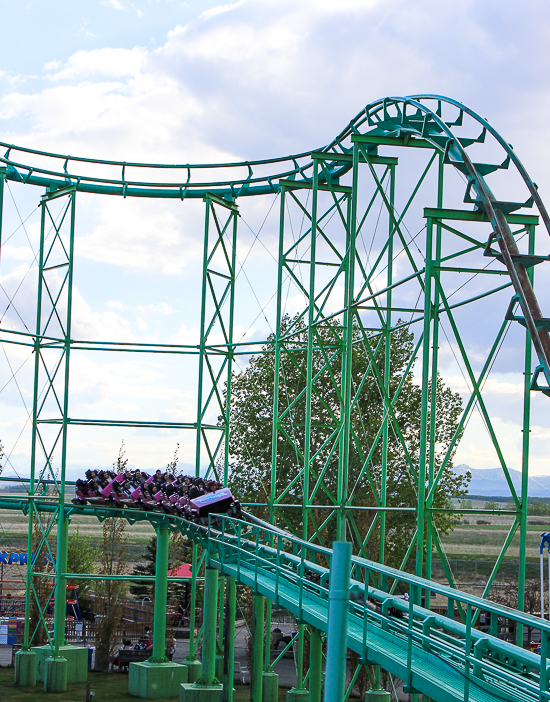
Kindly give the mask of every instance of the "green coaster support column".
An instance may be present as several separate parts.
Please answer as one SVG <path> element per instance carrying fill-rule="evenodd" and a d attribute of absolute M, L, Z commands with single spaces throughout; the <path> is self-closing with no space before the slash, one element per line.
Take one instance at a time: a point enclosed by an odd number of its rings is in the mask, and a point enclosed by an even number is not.
<path fill-rule="evenodd" d="M 351 559 L 352 547 L 350 542 L 333 542 L 333 554 L 330 567 L 329 601 L 326 674 L 325 685 L 324 702 L 342 702 L 345 694 L 347 637 Z"/>
<path fill-rule="evenodd" d="M 234 578 L 227 576 L 226 581 L 225 625 L 224 646 L 223 692 L 223 702 L 233 702 L 234 697 L 233 693 L 234 671 L 235 637 L 236 590 L 236 582 Z"/>
<path fill-rule="evenodd" d="M 197 581 L 197 573 L 199 564 L 197 550 L 198 548 L 196 543 L 193 543 L 192 550 L 192 573 L 191 588 L 190 611 L 189 615 L 190 623 L 189 653 L 183 663 L 188 669 L 188 681 L 192 683 L 198 680 L 201 674 L 201 663 L 196 658 L 195 621 L 196 623 L 196 603 Z"/>
<path fill-rule="evenodd" d="M 218 571 L 212 568 L 207 567 L 205 571 L 204 604 L 203 635 L 202 658 L 202 674 L 198 684 L 207 686 L 220 683 L 215 676 L 216 638 L 217 612 L 218 576 Z"/>
<path fill-rule="evenodd" d="M 271 665 L 271 634 L 272 612 L 272 602 L 267 599 L 265 630 L 264 668 L 262 675 L 262 702 L 278 702 L 279 697 L 278 692 L 278 674 L 273 671 Z M 273 547 L 273 539 L 271 539 L 271 544 Z"/>
<path fill-rule="evenodd" d="M 217 620 L 218 571 L 207 566 L 205 570 L 204 603 L 202 662 L 202 676 L 194 683 L 181 684 L 180 693 L 180 702 L 222 702 L 223 696 L 223 687 L 219 682 L 215 675 L 216 650 L 217 638 L 216 634 Z"/>
<path fill-rule="evenodd" d="M 253 610 L 251 636 L 252 636 L 252 648 L 250 680 L 250 698 L 251 702 L 262 702 L 263 653 L 264 633 L 264 610 L 265 598 L 260 595 L 253 595 Z"/>
<path fill-rule="evenodd" d="M 298 702 L 309 698 L 309 693 L 305 686 L 303 671 L 304 636 L 305 632 L 305 626 L 302 624 L 298 624 L 298 635 L 294 640 L 296 668 L 297 682 L 296 686 L 287 691 L 286 702 Z"/>
<path fill-rule="evenodd" d="M 389 692 L 383 690 L 381 683 L 380 666 L 375 666 L 375 675 L 373 688 L 365 693 L 364 702 L 390 702 L 391 696 Z M 428 698 L 423 702 L 430 702 Z M 415 695 L 411 695 L 412 700 Z"/>
<path fill-rule="evenodd" d="M 164 527 L 157 529 L 157 541 L 156 560 L 155 583 L 153 638 L 153 654 L 150 660 L 151 663 L 163 663 L 168 662 L 165 652 L 166 646 L 166 619 L 167 601 L 168 567 L 169 529 Z"/>
<path fill-rule="evenodd" d="M 188 671 L 187 667 L 169 661 L 165 654 L 166 646 L 166 624 L 168 569 L 169 527 L 162 523 L 156 529 L 157 537 L 154 610 L 153 637 L 153 651 L 150 659 L 142 663 L 130 663 L 128 681 L 128 691 L 130 695 L 146 699 L 173 697 L 179 694 L 181 684 L 188 681 Z"/>
<path fill-rule="evenodd" d="M 54 615 L 53 653 L 44 662 L 44 692 L 65 692 L 67 688 L 67 681 L 68 665 L 67 660 L 59 650 L 65 648 L 66 604 L 66 583 L 68 540 L 68 529 L 69 521 L 65 516 L 61 502 L 58 518 L 56 558 L 56 577 Z M 63 469 L 61 485 L 64 492 L 64 471 Z M 59 496 L 62 502 L 63 497 Z"/>
<path fill-rule="evenodd" d="M 317 628 L 310 627 L 310 657 L 309 680 L 309 702 L 321 702 L 322 680 L 322 642 L 321 633 Z"/>

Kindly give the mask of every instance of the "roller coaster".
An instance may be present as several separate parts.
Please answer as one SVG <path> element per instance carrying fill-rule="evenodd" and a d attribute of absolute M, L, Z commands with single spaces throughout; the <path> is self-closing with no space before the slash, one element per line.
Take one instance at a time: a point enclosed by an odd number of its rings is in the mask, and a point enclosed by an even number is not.
<path fill-rule="evenodd" d="M 487 121 L 461 103 L 441 96 L 389 97 L 369 104 L 328 146 L 284 158 L 216 164 L 149 164 L 99 160 L 42 152 L 1 142 L 0 204 L 6 182 L 42 187 L 36 331 L 1 327 L 2 342 L 25 346 L 35 355 L 31 466 L 26 497 L 0 498 L 0 509 L 22 511 L 29 519 L 28 553 L 33 552 L 32 524 L 45 512 L 54 516 L 41 541 L 55 540 L 55 616 L 44 674 L 44 691 L 62 691 L 67 685 L 64 606 L 67 572 L 68 525 L 74 515 L 149 521 L 158 533 L 153 655 L 147 667 L 130 670 L 130 694 L 155 697 L 149 683 L 158 673 L 168 697 L 176 676 L 183 700 L 232 699 L 235 583 L 253 590 L 251 698 L 271 702 L 275 677 L 264 652 L 264 600 L 292 613 L 299 624 L 298 681 L 288 698 L 322 699 L 323 651 L 326 643 L 325 702 L 347 700 L 362 667 L 381 668 L 403 681 L 405 692 L 438 701 L 549 700 L 547 659 L 550 622 L 524 613 L 529 432 L 539 396 L 550 395 L 550 320 L 544 317 L 535 292 L 534 267 L 548 263 L 550 256 L 535 253 L 536 227 L 542 219 L 543 237 L 550 232 L 550 219 L 536 187 L 512 148 Z M 77 194 L 204 201 L 204 235 L 199 344 L 193 345 L 111 342 L 74 338 L 71 330 Z M 481 598 L 459 591 L 437 530 L 437 517 L 451 510 L 436 499 L 461 437 L 475 410 L 481 418 L 510 489 L 512 507 L 498 511 L 513 521 Z M 196 418 L 188 422 L 93 419 L 69 415 L 70 357 L 74 350 L 188 354 L 198 358 Z M 145 491 L 116 475 L 90 492 L 82 482 L 72 503 L 65 502 L 68 441 L 71 427 L 101 428 L 106 426 L 189 431 L 196 437 L 196 481 L 206 493 L 194 496 Z M 229 490 L 233 422 L 232 380 L 237 358 L 264 353 L 273 355 L 273 396 L 257 393 L 270 412 L 269 483 L 264 504 L 238 505 Z M 267 340 L 244 342 L 234 337 L 238 270 L 237 244 L 246 203 L 257 196 L 279 199 L 275 330 Z M 201 549 L 205 555 L 204 614 L 201 673 L 197 673 L 194 642 L 183 675 L 164 659 L 168 534 L 177 529 L 194 541 L 193 594 Z M 520 491 L 512 484 L 510 465 L 488 409 L 485 386 L 503 346 L 512 339 L 523 346 L 523 387 Z M 467 386 L 466 403 L 441 456 L 437 431 L 439 347 L 446 340 Z M 490 590 L 516 533 L 520 543 L 517 610 L 490 602 Z M 16 683 L 37 684 L 29 616 L 37 567 L 28 559 L 25 641 L 16 663 Z M 387 567 L 390 514 L 414 515 L 415 529 L 399 569 Z M 411 438 L 397 407 L 416 360 L 420 361 L 420 433 Z M 222 574 L 227 586 L 223 683 L 216 678 L 218 575 Z M 399 379 L 391 375 L 391 340 L 403 328 L 419 329 Z M 364 394 L 375 392 L 382 408 L 379 425 L 367 438 L 360 407 Z M 397 503 L 387 484 L 396 463 L 414 494 L 414 504 Z M 481 325 L 491 337 L 481 363 L 469 350 L 465 332 Z M 540 655 L 524 649 L 524 630 L 540 632 Z M 291 391 L 285 384 L 285 368 L 298 366 L 302 386 Z M 285 323 L 285 301 L 295 296 L 303 303 L 296 317 Z M 346 648 L 358 653 L 359 665 L 346 684 Z M 375 676 L 369 695 L 372 702 L 390 699 Z M 354 350 L 360 346 L 369 360 L 357 380 Z M 438 558 L 448 584 L 433 581 L 434 560 Z M 302 675 L 305 636 L 309 636 L 309 674 Z M 283 469 L 287 450 L 293 454 L 291 474 Z M 502 634 L 503 620 L 514 630 L 510 641 Z M 163 180 L 144 178 L 161 171 Z M 328 391 L 338 399 L 328 406 Z"/>

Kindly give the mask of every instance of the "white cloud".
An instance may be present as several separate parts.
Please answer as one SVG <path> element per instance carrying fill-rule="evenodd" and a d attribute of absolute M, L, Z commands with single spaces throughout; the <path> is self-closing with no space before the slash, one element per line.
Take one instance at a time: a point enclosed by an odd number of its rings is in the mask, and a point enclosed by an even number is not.
<path fill-rule="evenodd" d="M 161 302 L 156 304 L 142 305 L 138 305 L 137 308 L 138 312 L 145 313 L 157 314 L 168 315 L 173 314 L 177 312 L 169 303 Z"/>
<path fill-rule="evenodd" d="M 124 311 L 129 308 L 128 307 L 128 306 L 123 304 L 122 302 L 113 300 L 109 300 L 111 301 L 107 301 L 106 306 L 111 309 L 116 309 L 120 311 Z"/>
<path fill-rule="evenodd" d="M 147 55 L 146 50 L 136 47 L 130 50 L 119 48 L 104 48 L 87 51 L 83 50 L 77 52 L 71 56 L 66 64 L 62 68 L 57 60 L 45 65 L 46 70 L 51 71 L 50 78 L 55 81 L 78 81 L 106 77 L 110 79 L 127 77 L 128 78 L 137 76 Z"/>
<path fill-rule="evenodd" d="M 118 0 L 103 0 L 102 3 L 104 5 L 118 11 L 125 11 L 127 8 Z"/>
<path fill-rule="evenodd" d="M 489 378 L 482 384 L 482 396 L 493 394 L 502 395 L 523 395 L 524 387 L 522 383 L 503 380 L 493 378 Z M 468 395 L 472 394 L 472 387 L 468 377 L 468 382 L 463 375 L 456 375 L 454 376 L 444 376 L 443 379 L 446 385 L 450 387 L 455 392 L 459 392 Z"/>
<path fill-rule="evenodd" d="M 90 234 L 77 238 L 77 254 L 95 261 L 136 270 L 148 270 L 170 275 L 181 272 L 186 266 L 195 261 L 202 252 L 202 224 L 196 223 L 192 216 L 185 218 L 191 208 L 179 202 L 166 204 L 161 209 L 157 203 L 152 204 L 139 199 L 126 199 L 112 198 L 101 202 L 99 212 L 99 222 Z"/>

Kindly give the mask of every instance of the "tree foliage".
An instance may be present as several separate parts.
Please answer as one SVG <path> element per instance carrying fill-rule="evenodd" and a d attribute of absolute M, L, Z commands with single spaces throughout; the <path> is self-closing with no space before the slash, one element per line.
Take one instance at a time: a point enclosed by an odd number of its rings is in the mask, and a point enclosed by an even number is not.
<path fill-rule="evenodd" d="M 242 501 L 266 503 L 270 495 L 272 454 L 272 432 L 275 362 L 273 336 L 260 353 L 251 357 L 246 370 L 233 375 L 231 383 L 230 466 L 230 484 Z M 367 336 L 358 329 L 354 332 L 352 354 L 352 383 L 351 441 L 345 481 L 350 506 L 375 507 L 382 483 L 383 447 L 381 430 L 386 410 L 382 389 L 384 374 L 384 340 L 378 335 Z M 388 433 L 386 479 L 387 507 L 417 507 L 417 475 L 420 458 L 420 427 L 422 388 L 415 382 L 410 361 L 414 347 L 413 333 L 401 326 L 391 334 L 388 396 L 393 404 Z M 320 507 L 335 503 L 343 473 L 339 465 L 339 451 L 333 434 L 342 409 L 342 329 L 335 320 L 316 328 L 312 375 L 314 380 L 311 402 L 311 461 L 309 495 L 316 484 L 317 490 L 309 502 Z M 281 354 L 279 404 L 280 425 L 276 455 L 277 476 L 276 495 L 282 503 L 301 504 L 303 495 L 302 471 L 306 421 L 306 366 L 307 330 L 298 318 L 287 317 L 282 320 L 281 336 L 287 335 Z M 438 376 L 436 392 L 434 471 L 439 469 L 456 430 L 462 409 L 461 397 L 449 389 Z M 416 512 L 386 512 L 385 563 L 398 566 L 414 535 L 416 527 Z M 376 513 L 371 510 L 357 510 L 350 515 L 348 537 L 354 542 L 355 550 L 370 558 L 379 559 L 379 525 L 375 524 L 368 542 L 364 542 Z M 438 483 L 433 500 L 433 507 L 451 507 L 450 497 L 465 497 L 469 478 L 456 475 L 449 460 Z M 449 531 L 460 516 L 439 512 L 434 517 L 435 526 L 442 535 Z M 319 534 L 314 526 L 308 525 L 308 537 L 327 542 L 335 538 L 334 518 Z M 301 510 L 282 511 L 286 524 L 300 533 Z M 313 510 L 314 525 L 324 521 L 327 510 Z M 428 415 L 428 432 L 433 419 Z"/>
<path fill-rule="evenodd" d="M 99 549 L 93 546 L 89 536 L 80 533 L 80 527 L 79 525 L 69 538 L 67 556 L 67 572 L 77 574 L 89 574 L 95 571 L 97 562 L 99 558 Z M 89 594 L 94 582 L 90 580 L 78 580 L 78 598 L 81 610 L 85 617 L 90 613 L 90 607 Z"/>

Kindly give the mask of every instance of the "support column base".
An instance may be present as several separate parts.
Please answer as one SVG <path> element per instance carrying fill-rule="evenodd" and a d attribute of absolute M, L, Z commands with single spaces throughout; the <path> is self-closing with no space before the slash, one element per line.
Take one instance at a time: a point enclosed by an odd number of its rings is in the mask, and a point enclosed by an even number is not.
<path fill-rule="evenodd" d="M 53 658 L 52 656 L 45 659 L 44 668 L 44 692 L 52 693 L 63 692 L 67 691 L 67 680 L 68 666 L 67 659 L 62 657 Z"/>
<path fill-rule="evenodd" d="M 180 685 L 180 702 L 223 702 L 223 685 L 213 685 L 209 686 L 199 685 L 195 683 L 189 683 Z"/>
<path fill-rule="evenodd" d="M 364 693 L 364 702 L 390 702 L 391 696 L 389 692 L 382 690 L 370 690 Z"/>
<path fill-rule="evenodd" d="M 286 698 L 286 702 L 305 702 L 306 699 L 309 699 L 309 692 L 305 689 L 301 689 L 291 688 L 287 693 Z"/>
<path fill-rule="evenodd" d="M 59 654 L 68 662 L 67 671 L 67 683 L 79 683 L 87 681 L 88 671 L 88 648 L 66 645 L 59 647 Z M 42 682 L 45 680 L 44 673 L 46 659 L 52 656 L 52 648 L 48 645 L 37 647 L 32 647 L 31 651 L 36 654 L 37 658 L 36 669 L 36 678 L 37 682 Z"/>
<path fill-rule="evenodd" d="M 263 672 L 262 677 L 262 702 L 278 702 L 278 685 L 279 677 L 277 673 L 271 672 Z"/>
<path fill-rule="evenodd" d="M 133 696 L 145 699 L 157 699 L 178 696 L 180 689 L 180 685 L 188 681 L 188 670 L 186 666 L 170 662 L 157 664 L 146 661 L 141 663 L 132 662 L 129 666 L 128 693 Z"/>
<path fill-rule="evenodd" d="M 215 675 L 218 680 L 223 680 L 224 663 L 224 659 L 223 655 L 217 654 L 215 660 Z"/>
<path fill-rule="evenodd" d="M 15 666 L 14 681 L 15 685 L 22 687 L 36 686 L 37 676 L 37 655 L 32 651 L 26 651 L 20 650 L 15 655 Z"/>
<path fill-rule="evenodd" d="M 187 683 L 195 683 L 201 677 L 202 671 L 202 665 L 200 661 L 195 659 L 196 660 L 185 660 L 180 664 L 186 666 L 188 670 L 188 674 Z"/>

